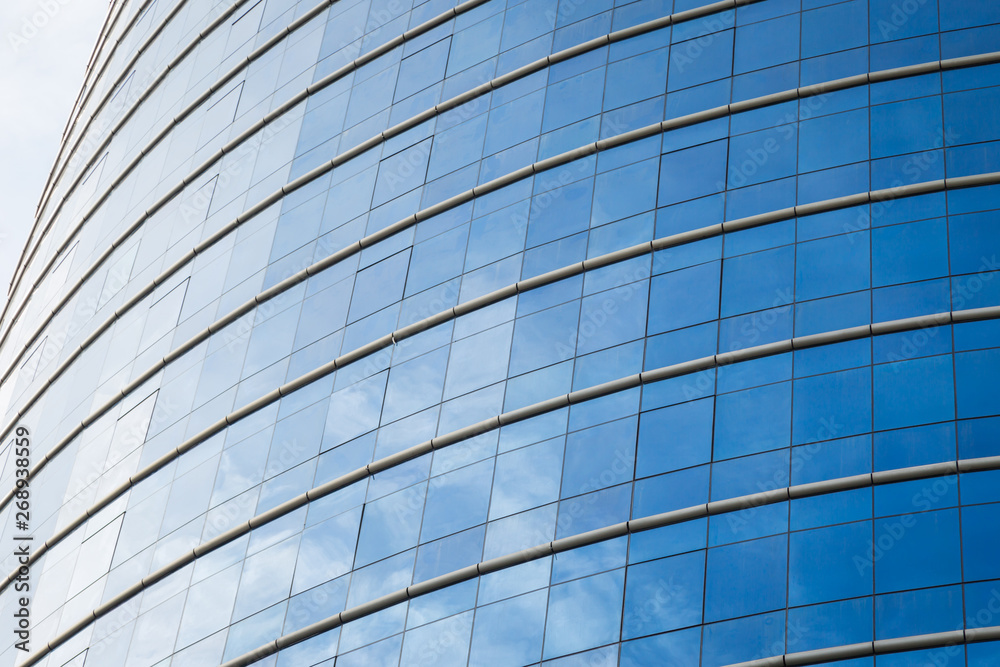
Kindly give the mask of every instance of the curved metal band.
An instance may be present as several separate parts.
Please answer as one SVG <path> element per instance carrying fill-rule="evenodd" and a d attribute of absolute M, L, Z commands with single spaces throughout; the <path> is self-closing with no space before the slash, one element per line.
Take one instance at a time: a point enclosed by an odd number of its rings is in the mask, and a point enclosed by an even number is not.
<path fill-rule="evenodd" d="M 915 184 L 832 199 L 717 224 L 640 244 L 523 280 L 409 325 L 332 361 L 289 383 L 288 393 L 358 359 L 448 320 L 498 302 L 515 294 L 544 286 L 582 272 L 623 261 L 662 249 L 678 246 L 730 232 L 761 226 L 802 216 L 860 205 L 947 190 L 1000 183 L 1000 172 Z M 108 412 L 123 398 L 139 387 L 172 362 L 220 330 L 260 305 L 320 272 L 397 232 L 393 228 L 403 223 L 409 226 L 424 218 L 418 213 L 337 252 L 302 270 L 258 295 L 207 327 L 153 365 L 78 424 L 30 470 L 30 478 L 35 476 L 87 427 Z M 23 407 L 23 412 L 29 410 L 55 380 L 69 368 L 87 344 L 101 334 L 102 329 L 93 334 L 67 359 Z M 12 488 L 0 502 L 0 511 L 12 501 L 16 489 Z M 4 438 L 16 427 L 20 418 L 15 418 L 4 430 Z M 469 201 L 479 193 L 479 187 L 467 192 Z M 146 296 L 140 292 L 135 299 Z"/>
<path fill-rule="evenodd" d="M 791 99 L 802 99 L 865 84 L 870 80 L 889 80 L 922 74 L 932 65 L 948 65 L 950 69 L 983 64 L 980 56 L 970 57 L 888 70 L 801 88 L 723 106 L 661 122 L 577 148 L 528 166 L 462 193 L 414 214 L 364 238 L 279 283 L 211 325 L 201 335 L 231 323 L 260 303 L 300 283 L 308 277 L 368 247 L 426 219 L 513 183 L 592 154 L 672 130 L 740 112 L 772 105 Z M 249 209 L 194 248 L 120 307 L 79 345 L 44 384 L 17 412 L 17 416 L 4 428 L 0 439 L 5 438 L 32 406 L 81 353 L 122 316 L 196 256 L 209 248 L 252 217 L 292 192 L 381 142 L 412 128 L 408 121 L 374 137 L 288 184 Z M 992 173 L 916 184 L 818 202 L 724 223 L 728 231 L 828 210 L 948 189 L 972 187 L 997 183 L 997 173 Z M 164 363 L 169 363 L 198 343 L 188 342 L 164 358 Z M 142 374 L 122 392 L 130 391 L 156 374 L 154 370 Z M 93 421 L 87 418 L 63 439 L 65 444 Z M 416 117 L 422 122 L 434 112 L 444 112 L 443 104 Z M 55 314 L 55 310 L 24 349 L 28 348 Z M 988 55 L 991 61 L 1000 62 L 1000 51 Z M 1 381 L 5 381 L 16 367 L 16 363 L 9 368 Z M 47 454 L 35 468 L 39 469 L 52 457 Z M 9 502 L 9 493 L 0 504 L 0 510 Z M 479 87 L 494 85 L 498 79 Z"/>
<path fill-rule="evenodd" d="M 988 174 L 922 183 L 827 200 L 709 226 L 639 244 L 557 269 L 507 286 L 458 305 L 392 332 L 361 348 L 340 356 L 286 385 L 286 394 L 351 363 L 357 359 L 372 354 L 442 323 L 499 302 L 514 295 L 542 287 L 587 271 L 614 264 L 658 251 L 733 232 L 771 224 L 801 216 L 838 210 L 871 202 L 879 202 L 954 189 L 1000 183 L 1000 171 Z M 269 300 L 374 243 L 363 240 L 313 264 L 256 296 L 199 332 L 145 371 L 78 424 L 31 468 L 29 479 L 35 476 L 83 431 L 168 365 L 220 330 Z M 52 376 L 53 381 L 72 365 L 78 352 L 66 360 Z M 0 501 L 0 511 L 13 500 L 16 488 L 12 488 Z M 42 387 L 25 408 L 29 409 L 48 387 Z M 17 423 L 16 419 L 9 424 L 7 433 L 11 432 Z"/>
<path fill-rule="evenodd" d="M 895 483 L 1000 469 L 1000 455 L 882 471 L 793 486 L 700 504 L 681 509 L 623 522 L 547 542 L 441 575 L 356 606 L 274 640 L 225 663 L 222 667 L 244 667 L 272 654 L 348 623 L 412 599 L 491 573 L 549 556 L 632 534 L 701 519 L 794 500 Z M 134 596 L 211 551 L 332 491 L 322 492 L 324 485 L 250 520 L 244 524 L 200 546 L 152 574 L 97 608 L 88 616 L 48 643 L 46 650 L 50 650 L 63 643 L 95 620 L 104 616 Z M 921 641 L 903 639 L 883 640 L 857 645 L 856 651 L 866 647 L 878 654 L 928 648 L 956 643 L 956 632 L 925 636 Z M 837 659 L 835 648 L 793 655 L 810 655 L 813 661 L 784 662 L 785 655 L 731 667 L 771 667 L 819 664 Z M 987 641 L 1000 638 L 995 632 L 978 632 L 976 641 Z M 870 652 L 845 657 L 860 657 L 874 654 Z M 31 658 L 36 661 L 45 654 L 40 652 Z M 964 631 L 957 632 L 964 640 Z"/>

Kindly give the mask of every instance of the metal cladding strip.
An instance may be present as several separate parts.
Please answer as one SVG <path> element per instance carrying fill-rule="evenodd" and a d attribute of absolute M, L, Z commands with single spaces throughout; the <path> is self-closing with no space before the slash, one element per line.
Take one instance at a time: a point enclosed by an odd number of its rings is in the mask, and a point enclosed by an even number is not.
<path fill-rule="evenodd" d="M 714 502 L 620 523 L 552 541 L 463 568 L 405 588 L 349 609 L 279 638 L 225 663 L 221 667 L 245 667 L 267 656 L 355 620 L 370 615 L 411 599 L 428 594 L 489 573 L 509 568 L 554 554 L 595 544 L 626 535 L 685 522 L 722 512 L 711 512 Z M 764 659 L 730 667 L 759 667 L 819 664 L 845 658 L 893 653 L 976 641 L 983 642 L 1000 638 L 1000 626 L 965 631 L 961 630 L 930 635 L 884 640 Z M 784 502 L 796 487 L 782 489 L 740 497 L 725 501 L 729 506 L 726 512 Z M 807 660 L 784 661 L 794 656 L 808 656 Z M 897 471 L 904 478 L 905 468 Z M 994 465 L 1000 466 L 1000 460 L 993 460 Z"/>
<path fill-rule="evenodd" d="M 1000 626 L 989 626 L 881 640 L 832 647 L 776 656 L 728 665 L 728 667 L 794 667 L 832 663 L 844 660 L 913 651 L 956 646 L 1000 640 Z"/>
<path fill-rule="evenodd" d="M 399 591 L 383 598 L 384 607 L 370 602 L 277 640 L 275 650 L 303 641 L 339 624 L 333 618 L 342 619 L 346 614 L 352 620 L 370 614 L 407 599 L 428 593 L 469 578 L 553 554 L 570 550 L 629 534 L 712 516 L 803 498 L 906 481 L 952 476 L 959 470 L 971 472 L 1000 470 L 1000 455 L 876 472 L 782 488 L 707 503 L 632 520 L 559 539 L 471 566 L 476 573 L 461 579 L 452 573 L 404 589 L 406 596 L 402 597 Z M 63 643 L 92 621 L 108 613 L 131 597 L 204 555 L 253 530 L 359 481 L 436 450 L 458 443 L 494 429 L 579 402 L 573 397 L 586 392 L 591 399 L 619 391 L 623 384 L 636 385 L 632 376 L 569 394 L 495 417 L 419 444 L 365 466 L 297 496 L 192 549 L 93 611 L 91 615 L 51 641 L 49 650 Z M 114 499 L 108 498 L 60 532 L 59 540 Z M 663 368 L 655 380 L 669 376 L 676 377 L 691 372 L 687 363 Z M 30 557 L 29 566 L 58 540 L 50 538 Z M 17 575 L 16 569 L 3 583 L 1 590 L 11 583 Z M 168 453 L 159 461 L 168 462 L 176 457 Z M 134 483 L 130 480 L 123 485 L 122 494 Z M 678 368 L 682 371 L 670 375 L 669 370 Z M 144 471 L 131 478 L 152 474 Z M 44 656 L 44 652 L 33 657 L 37 660 Z M 233 665 L 251 663 L 229 662 Z"/>
<path fill-rule="evenodd" d="M 456 96 L 385 131 L 361 145 L 366 147 L 370 141 L 373 146 L 416 126 L 434 116 L 457 107 L 496 88 L 546 68 L 552 62 L 564 59 L 563 54 L 579 55 L 581 47 L 593 50 L 611 42 L 659 29 L 667 25 L 689 21 L 738 6 L 756 3 L 763 0 L 723 0 L 722 2 L 654 20 L 592 40 L 538 60 Z M 233 150 L 256 132 L 310 95 L 326 87 L 366 63 L 390 51 L 400 44 L 395 40 L 376 48 L 317 82 L 312 84 L 226 145 L 182 181 L 185 185 L 196 178 L 225 154 Z M 92 265 L 88 272 L 73 285 L 45 318 L 25 347 L 29 347 L 81 286 L 111 254 L 111 250 L 124 242 L 151 216 L 184 188 L 180 184 L 143 213 Z M 402 39 L 410 39 L 437 27 L 453 17 L 479 6 L 488 0 L 469 0 L 404 33 Z M 84 216 L 40 273 L 33 287 L 37 288 L 78 232 L 116 186 L 116 180 Z M 348 151 L 284 187 L 285 194 L 310 182 L 343 162 Z M 168 124 L 122 173 L 124 175 L 138 164 L 148 151 L 171 132 L 172 125 Z M 648 136 L 655 125 L 621 135 L 628 138 L 624 143 Z M 0 335 L 0 347 L 4 342 L 10 330 L 27 305 L 27 298 L 18 308 L 7 330 Z M 179 121 L 188 110 L 193 110 L 203 99 L 199 98 L 174 119 Z M 23 351 L 0 380 L 4 382 L 23 355 Z M 619 144 L 608 144 L 608 140 L 597 142 L 599 151 Z M 9 299 L 0 315 L 0 326 L 11 303 Z M 702 121 L 698 114 L 691 114 L 689 124 Z M 204 97 L 224 84 L 220 79 Z M 271 48 L 271 40 L 260 47 L 258 51 Z M 293 25 L 311 17 L 310 13 L 296 20 Z M 234 74 L 241 70 L 242 64 L 230 73 Z M 11 287 L 12 296 L 17 285 Z"/>
<path fill-rule="evenodd" d="M 747 229 L 795 217 L 796 207 L 760 215 L 689 231 L 615 251 L 520 281 L 445 310 L 397 330 L 362 347 L 345 354 L 284 385 L 277 390 L 282 395 L 286 395 L 348 364 L 442 323 L 499 302 L 516 294 L 532 290 L 587 271 L 638 257 L 661 249 L 674 247 L 723 234 L 731 225 L 737 229 Z M 140 387 L 162 369 L 227 325 L 253 310 L 260 304 L 280 294 L 369 245 L 362 240 L 323 259 L 268 289 L 210 325 L 158 361 L 88 416 L 60 441 L 30 470 L 29 479 L 36 475 L 87 427 L 108 412 L 123 398 Z M 802 337 L 788 343 L 798 349 L 886 333 L 938 326 L 951 322 L 951 313 L 945 313 L 857 327 Z M 911 196 L 914 192 L 908 189 L 896 188 L 828 200 L 815 212 L 836 210 L 840 207 L 852 205 L 856 198 L 887 200 L 896 195 Z M 22 409 L 25 413 L 59 376 L 69 368 L 85 347 L 98 338 L 105 327 L 94 332 L 61 365 Z M 996 307 L 964 311 L 956 316 L 968 321 L 993 318 Z M 259 399 L 226 417 L 231 423 L 258 409 Z M 748 352 L 743 350 L 719 355 L 720 364 L 744 360 Z M 149 292 L 140 292 L 117 310 L 109 325 Z M 755 348 L 758 352 L 779 353 L 777 347 L 785 343 L 774 343 Z M 0 511 L 12 501 L 16 489 L 12 488 L 0 502 Z M 1000 172 L 985 175 L 1000 183 Z M 15 418 L 4 432 L 8 433 L 18 424 Z M 962 182 L 952 181 L 952 187 L 962 187 Z M 972 176 L 977 182 L 982 181 L 982 176 Z M 940 181 L 940 188 L 945 189 L 945 181 Z M 190 256 L 202 251 L 196 248 Z M 202 243 L 213 242 L 214 236 Z"/>

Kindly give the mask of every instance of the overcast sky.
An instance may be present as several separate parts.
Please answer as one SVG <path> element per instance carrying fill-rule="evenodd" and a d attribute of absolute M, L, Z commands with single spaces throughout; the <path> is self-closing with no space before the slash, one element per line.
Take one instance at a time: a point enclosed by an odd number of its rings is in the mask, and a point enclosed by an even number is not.
<path fill-rule="evenodd" d="M 0 0 L 0 153 L 0 273 L 0 308 L 5 301 L 12 273 L 34 219 L 36 206 L 58 149 L 62 132 L 82 83 L 86 65 L 109 7 L 108 0 Z"/>

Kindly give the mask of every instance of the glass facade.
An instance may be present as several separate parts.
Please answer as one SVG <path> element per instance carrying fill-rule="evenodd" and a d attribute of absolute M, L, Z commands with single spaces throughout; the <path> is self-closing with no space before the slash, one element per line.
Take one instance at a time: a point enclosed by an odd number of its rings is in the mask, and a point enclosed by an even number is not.
<path fill-rule="evenodd" d="M 18 427 L 30 432 L 30 652 L 8 645 L 0 665 L 91 666 L 696 666 L 833 664 L 853 667 L 1000 666 L 1000 33 L 1000 4 L 989 0 L 433 0 L 117 0 L 41 204 L 0 327 L 0 532 L 6 545 L 18 537 Z M 2 618 L 21 609 L 17 553 L 3 557 Z"/>

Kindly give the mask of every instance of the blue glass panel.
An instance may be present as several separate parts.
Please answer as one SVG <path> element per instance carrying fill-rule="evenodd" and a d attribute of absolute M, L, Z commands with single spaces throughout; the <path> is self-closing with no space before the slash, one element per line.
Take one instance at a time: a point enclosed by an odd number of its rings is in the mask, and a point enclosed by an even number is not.
<path fill-rule="evenodd" d="M 881 430 L 954 419 L 954 389 L 952 360 L 950 356 L 939 356 L 876 366 L 874 370 L 874 422 L 876 430 Z"/>
<path fill-rule="evenodd" d="M 803 121 L 799 126 L 799 172 L 806 172 L 817 170 L 869 159 L 868 137 L 866 129 L 868 125 L 868 110 L 864 109 Z M 842 6 L 861 4 L 855 1 Z"/>
<path fill-rule="evenodd" d="M 962 552 L 965 580 L 994 579 L 1000 577 L 1000 564 L 994 556 L 1000 546 L 1000 534 L 996 531 L 997 522 L 1000 517 L 1000 505 L 994 504 L 962 508 Z"/>
<path fill-rule="evenodd" d="M 636 468 L 636 477 L 644 477 L 709 462 L 711 456 L 712 434 L 712 423 L 714 404 L 713 400 L 700 400 L 644 413 L 640 419 Z"/>
<path fill-rule="evenodd" d="M 865 435 L 823 442 L 812 443 L 808 445 L 793 448 L 791 463 L 791 484 L 799 484 L 850 476 L 871 472 L 872 464 L 872 442 L 870 436 Z"/>
<path fill-rule="evenodd" d="M 939 97 L 928 97 L 919 99 L 872 107 L 871 116 L 871 157 L 876 158 L 942 147 L 943 141 L 941 127 L 941 106 Z"/>
<path fill-rule="evenodd" d="M 604 109 L 611 109 L 630 104 L 654 96 L 663 94 L 666 86 L 667 68 L 667 49 L 659 49 L 609 64 L 607 82 L 605 86 Z"/>
<path fill-rule="evenodd" d="M 789 586 L 789 605 L 802 605 L 871 594 L 873 573 L 871 563 L 863 556 L 871 536 L 871 522 L 862 522 L 791 534 L 790 539 Z"/>
<path fill-rule="evenodd" d="M 779 128 L 761 131 L 733 137 L 730 142 L 730 153 L 727 186 L 733 189 L 794 175 L 796 163 L 797 134 L 795 124 Z"/>
<path fill-rule="evenodd" d="M 663 206 L 719 192 L 725 189 L 727 154 L 727 141 L 719 141 L 663 155 L 661 163 L 658 205 Z"/>
<path fill-rule="evenodd" d="M 551 31 L 555 25 L 558 4 L 557 0 L 545 0 L 535 3 L 530 3 L 514 6 L 505 14 L 501 51 L 504 51 Z"/>
<path fill-rule="evenodd" d="M 943 220 L 938 219 L 877 229 L 872 232 L 872 282 L 875 287 L 940 277 L 948 274 L 948 257 L 947 226 Z"/>
<path fill-rule="evenodd" d="M 723 268 L 722 299 L 722 316 L 727 317 L 739 314 L 788 304 L 792 301 L 793 287 L 793 270 L 795 259 L 795 247 L 787 246 L 782 248 L 726 259 Z"/>
<path fill-rule="evenodd" d="M 550 589 L 543 658 L 550 658 L 591 648 L 619 640 L 620 633 L 625 570 L 617 570 L 555 586 Z"/>
<path fill-rule="evenodd" d="M 708 667 L 720 667 L 784 653 L 785 637 L 785 613 L 783 612 L 763 614 L 705 626 L 703 639 L 702 664 Z"/>
<path fill-rule="evenodd" d="M 547 132 L 599 113 L 601 109 L 605 71 L 603 67 L 589 71 L 551 85 L 548 90 L 545 102 L 542 132 Z"/>
<path fill-rule="evenodd" d="M 866 44 L 868 40 L 867 21 L 867 2 L 856 0 L 802 13 L 802 58 L 847 49 Z"/>
<path fill-rule="evenodd" d="M 725 30 L 693 40 L 674 44 L 671 48 L 668 82 L 668 90 L 672 91 L 708 82 L 731 75 L 733 64 L 733 30 Z"/>
<path fill-rule="evenodd" d="M 962 580 L 961 570 L 958 511 L 951 509 L 934 512 L 911 514 L 876 520 L 874 528 L 874 542 L 870 559 L 874 561 L 875 577 L 875 589 L 877 593 L 952 583 Z"/>
<path fill-rule="evenodd" d="M 797 300 L 806 300 L 865 289 L 870 286 L 870 245 L 868 232 L 857 232 L 799 244 L 797 248 L 796 265 L 796 283 L 795 292 Z"/>
<path fill-rule="evenodd" d="M 702 616 L 702 605 L 705 559 L 704 551 L 687 554 L 631 566 L 628 571 L 625 593 L 622 640 L 700 624 Z"/>
<path fill-rule="evenodd" d="M 715 500 L 752 494 L 788 486 L 789 474 L 789 450 L 784 449 L 725 461 L 718 461 L 712 467 L 712 499 Z"/>
<path fill-rule="evenodd" d="M 547 591 L 541 590 L 477 609 L 470 650 L 469 665 L 493 666 L 502 665 L 512 667 L 537 662 L 541 656 L 546 607 Z"/>
<path fill-rule="evenodd" d="M 1000 393 L 995 391 L 995 379 L 1000 371 L 1000 349 L 992 349 L 980 351 L 955 354 L 955 377 L 957 408 L 958 418 L 964 418 L 990 415 L 1000 413 Z"/>
<path fill-rule="evenodd" d="M 574 351 L 575 335 L 579 317 L 579 303 L 572 302 L 539 313 L 521 318 L 516 322 L 513 339 L 509 375 L 517 375 L 571 357 Z"/>
<path fill-rule="evenodd" d="M 952 586 L 876 596 L 875 601 L 875 640 L 882 639 L 950 631 L 963 627 L 961 586 Z"/>
<path fill-rule="evenodd" d="M 421 540 L 427 542 L 480 523 L 485 522 L 489 503 L 489 495 L 490 482 L 493 478 L 493 460 L 487 460 L 432 479 L 428 488 L 426 506 L 424 510 L 421 533 Z"/>
<path fill-rule="evenodd" d="M 651 281 L 650 296 L 650 311 L 646 334 L 653 334 L 685 327 L 714 319 L 718 316 L 720 265 L 717 261 L 655 277 Z"/>
<path fill-rule="evenodd" d="M 658 164 L 654 159 L 630 165 L 598 176 L 595 185 L 594 202 L 591 222 L 595 226 L 637 214 L 655 207 Z"/>
<path fill-rule="evenodd" d="M 925 0 L 921 2 L 900 3 L 895 0 L 871 0 L 869 24 L 871 42 L 875 43 L 930 33 L 938 31 L 938 17 L 937 0 Z"/>
<path fill-rule="evenodd" d="M 952 274 L 971 273 L 996 269 L 996 261 L 993 256 L 993 249 L 1000 247 L 1000 213 L 991 212 L 951 217 L 949 221 L 949 247 Z"/>
<path fill-rule="evenodd" d="M 715 444 L 714 455 L 717 460 L 787 446 L 789 441 L 792 392 L 791 383 L 785 382 L 744 391 L 718 396 L 715 423 Z"/>
<path fill-rule="evenodd" d="M 798 56 L 799 46 L 799 17 L 793 14 L 777 19 L 756 23 L 737 29 L 734 56 L 735 66 L 734 73 L 738 74 L 794 60 Z"/>
<path fill-rule="evenodd" d="M 569 434 L 566 442 L 561 497 L 568 497 L 631 480 L 635 464 L 635 439 L 637 420 L 633 417 Z"/>
<path fill-rule="evenodd" d="M 888 470 L 951 460 L 955 458 L 955 444 L 956 434 L 954 424 L 948 423 L 876 433 L 874 437 L 874 462 L 875 470 Z"/>
<path fill-rule="evenodd" d="M 787 536 L 777 536 L 710 549 L 708 553 L 705 598 L 705 622 L 711 622 L 781 608 L 785 606 L 786 590 Z"/>
<path fill-rule="evenodd" d="M 419 526 L 415 516 L 423 506 L 427 483 L 423 483 L 366 504 L 355 559 L 355 568 L 370 563 L 416 545 Z"/>
<path fill-rule="evenodd" d="M 666 664 L 697 664 L 700 654 L 701 633 L 700 628 L 692 628 L 687 630 L 657 635 L 628 642 L 622 642 L 619 663 L 619 667 L 641 667 L 658 662 L 662 662 Z"/>
<path fill-rule="evenodd" d="M 866 368 L 796 380 L 792 435 L 793 444 L 801 444 L 862 433 L 870 431 L 872 421 L 871 398 L 871 371 Z"/>
<path fill-rule="evenodd" d="M 787 640 L 789 652 L 796 652 L 855 644 L 872 640 L 872 619 L 873 613 L 871 597 L 811 606 L 788 610 Z M 866 663 L 860 660 L 846 662 L 842 661 L 830 663 L 842 667 L 860 667 Z"/>

